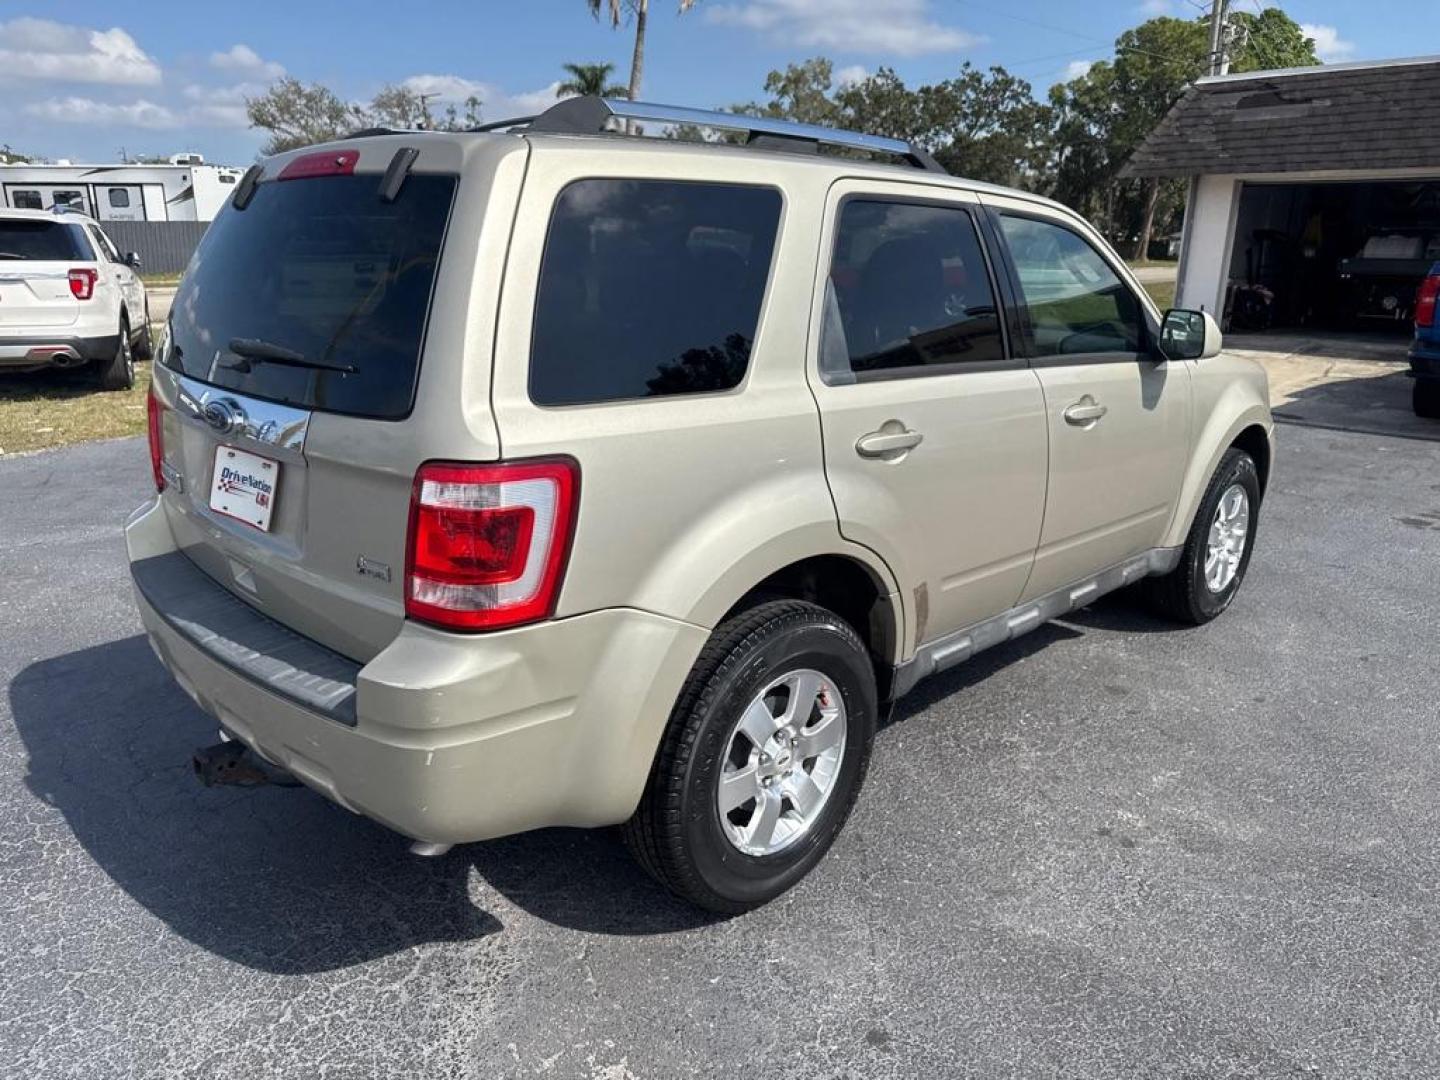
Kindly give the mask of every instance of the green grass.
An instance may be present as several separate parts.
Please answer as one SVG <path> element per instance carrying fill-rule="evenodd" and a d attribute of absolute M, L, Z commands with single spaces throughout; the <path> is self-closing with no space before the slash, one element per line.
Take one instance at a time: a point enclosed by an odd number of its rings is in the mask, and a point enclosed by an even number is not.
<path fill-rule="evenodd" d="M 0 455 L 144 433 L 147 422 L 145 401 L 150 381 L 150 364 L 138 362 L 136 384 L 130 391 L 100 391 L 90 370 L 41 372 L 0 377 Z"/>
<path fill-rule="evenodd" d="M 159 273 L 155 274 L 141 274 L 141 280 L 148 287 L 174 287 L 178 285 L 181 277 L 180 273 Z"/>
<path fill-rule="evenodd" d="M 1176 293 L 1176 283 L 1171 281 L 1145 284 L 1143 286 L 1155 302 L 1163 311 L 1174 306 Z"/>

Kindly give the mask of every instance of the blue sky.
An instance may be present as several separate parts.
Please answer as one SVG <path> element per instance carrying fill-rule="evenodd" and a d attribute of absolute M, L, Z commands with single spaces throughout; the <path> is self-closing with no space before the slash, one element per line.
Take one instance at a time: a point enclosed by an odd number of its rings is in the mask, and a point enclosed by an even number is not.
<path fill-rule="evenodd" d="M 365 100 L 385 82 L 405 82 L 455 98 L 478 92 L 490 120 L 527 111 L 552 98 L 562 62 L 613 61 L 622 83 L 628 70 L 631 36 L 590 19 L 581 0 L 350 0 L 184 0 L 0 2 L 0 141 L 23 151 L 79 161 L 114 161 L 121 149 L 153 154 L 197 149 L 213 162 L 249 163 L 262 138 L 246 128 L 242 100 L 282 73 L 328 85 L 349 100 Z M 1076 65 L 1108 55 L 1119 32 L 1154 14 L 1192 15 L 1209 0 L 725 0 L 702 0 L 692 12 L 678 17 L 674 0 L 653 0 L 643 98 L 683 104 L 718 107 L 759 97 L 767 71 L 810 56 L 827 55 L 848 75 L 891 65 L 910 83 L 947 78 L 965 59 L 982 66 L 1000 64 L 1031 82 L 1039 95 Z M 1313 31 L 1327 60 L 1362 60 L 1440 52 L 1440 27 L 1430 0 L 1285 0 L 1284 10 Z M 1244 10 L 1274 0 L 1234 0 Z"/>

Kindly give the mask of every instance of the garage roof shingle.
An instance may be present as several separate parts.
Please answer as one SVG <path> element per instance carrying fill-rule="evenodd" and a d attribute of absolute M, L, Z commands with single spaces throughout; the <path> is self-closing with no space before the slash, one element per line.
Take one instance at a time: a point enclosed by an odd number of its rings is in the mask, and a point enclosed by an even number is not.
<path fill-rule="evenodd" d="M 1121 175 L 1133 177 L 1170 177 L 1203 174 L 1440 167 L 1440 56 L 1413 60 L 1276 71 L 1202 79 L 1189 88 L 1132 156 Z"/>

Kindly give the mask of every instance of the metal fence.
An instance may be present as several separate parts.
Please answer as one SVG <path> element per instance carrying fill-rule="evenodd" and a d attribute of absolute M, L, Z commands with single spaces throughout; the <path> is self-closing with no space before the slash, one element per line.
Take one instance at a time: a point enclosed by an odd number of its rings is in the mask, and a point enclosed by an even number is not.
<path fill-rule="evenodd" d="M 183 271 L 209 223 L 196 221 L 144 222 L 106 221 L 101 226 L 121 253 L 136 252 L 140 256 L 142 274 L 177 273 Z"/>

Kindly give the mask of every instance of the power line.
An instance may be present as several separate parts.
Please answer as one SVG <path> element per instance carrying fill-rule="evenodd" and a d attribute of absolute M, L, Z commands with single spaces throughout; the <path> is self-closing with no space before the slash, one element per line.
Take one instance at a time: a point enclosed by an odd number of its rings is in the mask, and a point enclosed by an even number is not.
<path fill-rule="evenodd" d="M 1088 41 L 1107 46 L 1118 52 L 1122 50 L 1116 41 L 1104 39 L 1078 32 L 1074 30 L 987 6 L 974 3 L 969 0 L 955 0 L 957 6 L 962 5 L 977 11 L 1044 29 L 1074 38 Z M 1123 51 L 1131 52 L 1162 60 L 1183 63 L 1186 58 L 1172 56 L 1135 46 L 1126 46 Z"/>

